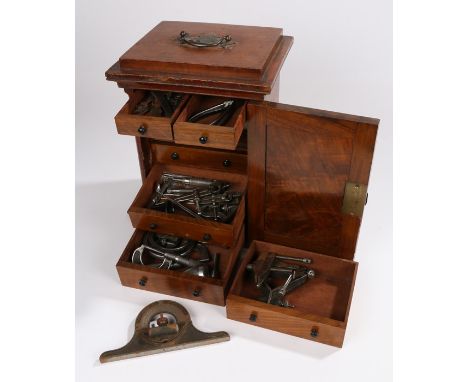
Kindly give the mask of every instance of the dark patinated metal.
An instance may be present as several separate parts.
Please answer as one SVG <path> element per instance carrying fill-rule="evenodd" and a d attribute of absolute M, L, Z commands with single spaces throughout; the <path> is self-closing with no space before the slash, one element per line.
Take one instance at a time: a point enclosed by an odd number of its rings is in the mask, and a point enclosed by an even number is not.
<path fill-rule="evenodd" d="M 124 346 L 118 349 L 107 351 L 101 354 L 100 361 L 102 363 L 137 357 L 206 345 L 230 340 L 229 334 L 223 331 L 211 333 L 205 333 L 195 328 L 188 312 L 182 305 L 170 300 L 161 300 L 153 303 L 145 307 L 138 315 L 135 322 L 135 331 L 131 340 Z"/>
<path fill-rule="evenodd" d="M 225 48 L 229 46 L 234 44 L 230 35 L 218 36 L 210 34 L 204 34 L 196 36 L 190 36 L 186 31 L 181 31 L 179 35 L 178 40 L 181 44 L 187 44 L 199 48 L 214 47 L 219 46 Z"/>
<path fill-rule="evenodd" d="M 229 190 L 231 186 L 229 183 L 220 181 L 168 173 L 164 173 L 157 184 L 156 189 L 147 207 L 169 213 L 173 213 L 177 210 L 182 211 L 196 219 L 204 218 L 225 223 L 231 222 L 236 212 L 242 197 L 242 193 Z"/>
<path fill-rule="evenodd" d="M 299 258 L 279 255 L 272 253 L 264 253 L 259 255 L 255 262 L 247 265 L 247 270 L 254 272 L 254 280 L 256 287 L 262 292 L 257 300 L 267 303 L 284 307 L 295 307 L 286 300 L 285 296 L 289 293 L 301 286 L 309 279 L 315 277 L 315 271 L 304 266 L 293 265 L 284 263 L 284 261 L 297 262 L 306 264 L 310 264 L 312 260 L 305 258 Z M 284 283 L 275 287 L 270 286 L 270 282 L 273 277 L 286 277 Z"/>
<path fill-rule="evenodd" d="M 204 277 L 219 278 L 219 253 L 216 253 L 212 256 L 208 248 L 204 243 L 191 240 L 170 235 L 159 234 L 154 232 L 147 232 L 143 237 L 142 243 L 134 250 L 131 259 L 132 263 L 162 269 L 177 270 L 200 277 Z"/>

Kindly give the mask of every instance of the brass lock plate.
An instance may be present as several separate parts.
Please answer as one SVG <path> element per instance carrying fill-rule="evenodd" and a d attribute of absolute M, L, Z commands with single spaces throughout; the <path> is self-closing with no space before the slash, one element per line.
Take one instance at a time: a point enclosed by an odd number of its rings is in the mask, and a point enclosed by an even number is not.
<path fill-rule="evenodd" d="M 342 213 L 362 218 L 364 207 L 366 203 L 367 199 L 367 185 L 357 183 L 353 182 L 347 182 L 345 188 L 342 209 Z"/>

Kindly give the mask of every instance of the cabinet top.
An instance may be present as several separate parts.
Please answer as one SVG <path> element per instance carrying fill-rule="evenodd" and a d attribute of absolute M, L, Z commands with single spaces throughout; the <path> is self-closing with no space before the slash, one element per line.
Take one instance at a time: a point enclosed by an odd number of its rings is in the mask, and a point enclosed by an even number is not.
<path fill-rule="evenodd" d="M 215 88 L 250 93 L 269 94 L 293 41 L 292 37 L 284 36 L 280 28 L 172 21 L 163 21 L 149 32 L 120 57 L 119 61 L 106 72 L 107 79 L 117 81 L 122 87 L 134 87 L 131 83 L 146 83 L 170 86 L 188 86 L 196 88 Z"/>

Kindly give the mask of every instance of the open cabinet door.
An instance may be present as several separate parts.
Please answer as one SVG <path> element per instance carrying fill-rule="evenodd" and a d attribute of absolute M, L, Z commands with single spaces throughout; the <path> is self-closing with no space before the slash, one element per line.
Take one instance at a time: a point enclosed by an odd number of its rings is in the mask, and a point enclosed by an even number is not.
<path fill-rule="evenodd" d="M 353 259 L 364 206 L 367 196 L 367 189 L 379 119 L 368 118 L 268 102 L 249 102 L 247 110 L 248 147 L 248 239 L 266 241 L 346 259 Z"/>

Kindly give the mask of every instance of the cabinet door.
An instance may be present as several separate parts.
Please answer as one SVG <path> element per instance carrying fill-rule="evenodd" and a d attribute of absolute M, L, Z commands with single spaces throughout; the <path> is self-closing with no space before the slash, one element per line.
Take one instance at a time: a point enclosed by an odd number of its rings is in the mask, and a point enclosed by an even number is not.
<path fill-rule="evenodd" d="M 353 258 L 365 201 L 379 119 L 374 119 L 262 101 L 249 103 L 247 109 L 248 149 L 248 240 L 261 240 L 348 259 Z"/>

